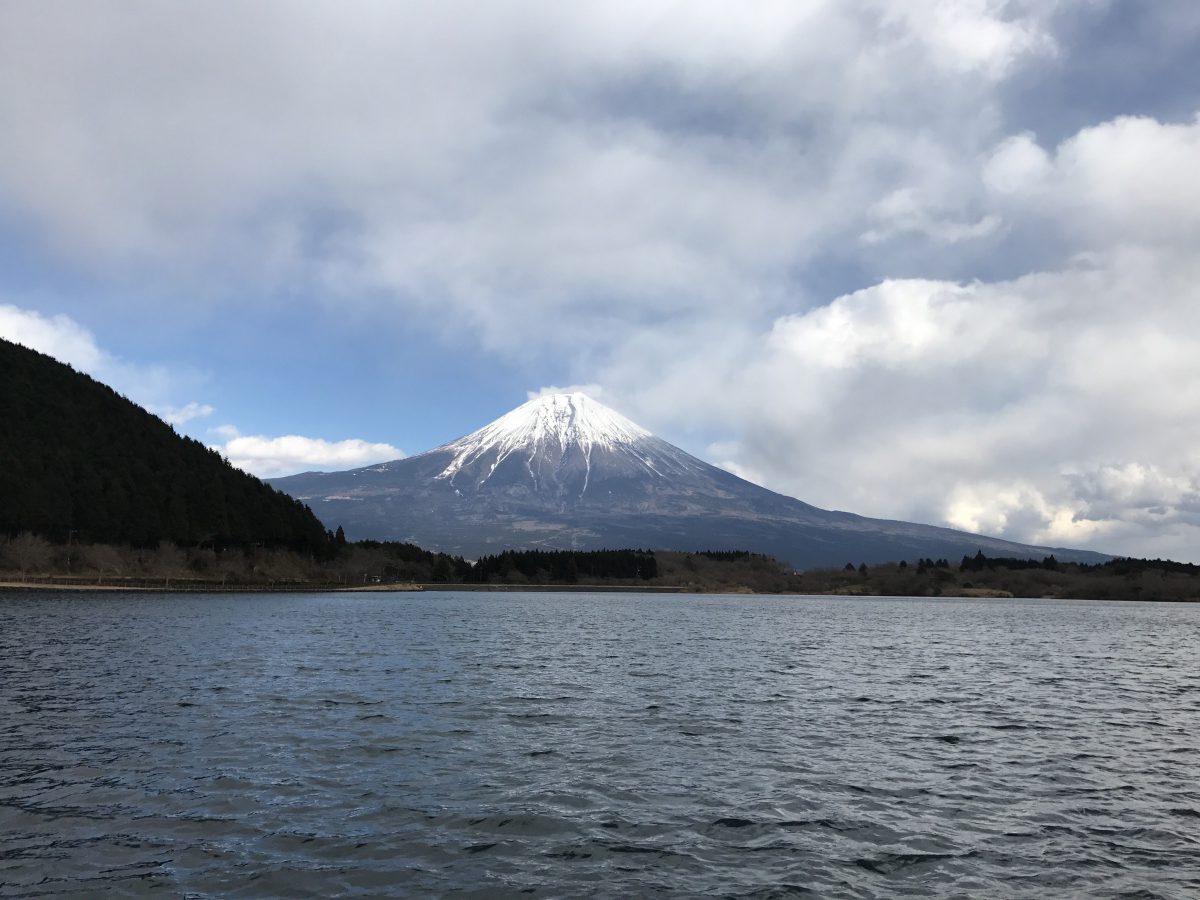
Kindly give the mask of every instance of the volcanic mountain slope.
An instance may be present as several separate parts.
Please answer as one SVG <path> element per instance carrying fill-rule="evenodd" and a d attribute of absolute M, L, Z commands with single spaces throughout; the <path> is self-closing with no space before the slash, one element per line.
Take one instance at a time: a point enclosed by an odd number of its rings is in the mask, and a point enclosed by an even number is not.
<path fill-rule="evenodd" d="M 308 504 L 330 529 L 342 525 L 349 537 L 408 541 L 430 548 L 473 558 L 508 548 L 596 548 L 637 547 L 678 550 L 735 549 L 767 553 L 800 568 L 940 557 L 952 559 L 981 550 L 987 555 L 1040 558 L 1053 553 L 1062 559 L 1102 561 L 1101 554 L 1024 545 L 942 528 L 823 510 L 758 486 L 691 456 L 581 393 L 537 397 L 470 435 L 413 457 L 340 473 L 309 473 L 273 480 L 275 486 Z"/>

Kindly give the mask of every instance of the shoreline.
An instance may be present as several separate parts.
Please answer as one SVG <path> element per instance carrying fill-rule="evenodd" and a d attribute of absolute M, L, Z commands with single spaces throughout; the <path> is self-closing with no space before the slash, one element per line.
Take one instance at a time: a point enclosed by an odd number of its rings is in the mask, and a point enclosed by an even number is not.
<path fill-rule="evenodd" d="M 442 583 L 392 583 L 360 585 L 300 583 L 252 584 L 171 584 L 168 578 L 158 585 L 146 583 L 156 579 L 138 579 L 139 584 L 127 584 L 81 581 L 20 581 L 0 580 L 0 592 L 39 593 L 50 591 L 84 594 L 133 593 L 146 594 L 235 594 L 404 593 L 490 592 L 501 593 L 637 593 L 641 594 L 802 597 L 843 597 L 847 599 L 1034 600 L 1082 600 L 1102 602 L 1200 603 L 1200 598 L 1176 599 L 1152 599 L 1131 597 L 1081 598 L 1044 596 L 1016 596 L 1008 592 L 976 589 L 968 593 L 949 595 L 901 597 L 897 595 L 850 592 L 843 590 L 816 592 L 759 593 L 742 588 L 716 589 L 696 589 L 691 587 L 587 584 L 561 585 L 546 584 L 530 585 Z"/>
<path fill-rule="evenodd" d="M 98 582 L 79 580 L 44 580 L 22 581 L 0 580 L 0 591 L 58 591 L 88 593 L 102 593 L 117 592 L 166 594 L 189 593 L 307 593 L 346 592 L 358 590 L 421 590 L 419 586 L 392 585 L 348 586 L 344 584 L 292 583 L 254 584 L 233 583 L 223 584 L 219 582 L 209 583 L 170 579 L 136 579 L 127 584 L 118 581 Z"/>
<path fill-rule="evenodd" d="M 724 591 L 696 591 L 685 587 L 593 584 L 554 585 L 550 584 L 523 585 L 458 583 L 417 583 L 409 582 L 350 585 L 335 583 L 223 584 L 169 579 L 136 579 L 136 583 L 98 582 L 80 580 L 60 581 L 43 580 L 23 581 L 0 580 L 0 591 L 60 591 L 84 593 L 105 593 L 118 592 L 160 594 L 206 593 L 394 593 L 435 592 L 563 592 L 596 593 L 614 592 L 639 593 L 746 593 L 738 590 Z"/>

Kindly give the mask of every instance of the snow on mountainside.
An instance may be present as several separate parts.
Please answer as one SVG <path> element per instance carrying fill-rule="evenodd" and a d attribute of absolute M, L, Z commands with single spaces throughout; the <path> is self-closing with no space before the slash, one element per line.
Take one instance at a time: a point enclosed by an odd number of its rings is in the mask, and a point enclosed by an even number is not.
<path fill-rule="evenodd" d="M 981 548 L 988 556 L 1042 557 L 1052 552 L 1060 559 L 1103 559 L 1099 554 L 1025 545 L 933 526 L 875 519 L 819 508 L 755 485 L 686 453 L 581 393 L 538 396 L 469 435 L 421 454 L 375 466 L 339 473 L 310 473 L 272 480 L 276 487 L 308 504 L 329 528 L 344 527 L 348 537 L 406 541 L 471 558 L 505 549 L 534 547 L 587 549 L 634 547 L 681 550 L 750 550 L 774 555 L 799 567 L 809 567 L 972 555 Z"/>
<path fill-rule="evenodd" d="M 649 432 L 607 407 L 580 393 L 545 395 L 532 399 L 477 431 L 443 446 L 458 453 L 457 461 L 492 445 L 499 445 L 506 453 L 522 448 L 535 448 L 548 443 L 563 447 L 577 445 L 586 450 L 594 446 L 609 448 L 619 445 L 631 445 L 651 436 Z"/>
<path fill-rule="evenodd" d="M 529 455 L 552 449 L 560 455 L 572 448 L 578 448 L 588 459 L 594 447 L 610 450 L 620 447 L 630 447 L 652 436 L 649 432 L 607 407 L 592 400 L 582 393 L 544 395 L 531 400 L 475 432 L 436 449 L 454 452 L 454 458 L 437 477 L 453 479 L 466 465 L 491 453 L 495 455 L 494 467 L 511 455 L 519 453 Z"/>
<path fill-rule="evenodd" d="M 422 455 L 450 455 L 449 461 L 435 477 L 457 487 L 477 490 L 495 479 L 511 485 L 515 480 L 528 480 L 535 491 L 551 491 L 558 495 L 575 491 L 581 498 L 591 485 L 594 462 L 610 475 L 621 468 L 627 473 L 663 478 L 696 470 L 698 461 L 664 442 L 620 414 L 581 393 L 543 395 L 533 399 L 473 433 Z"/>

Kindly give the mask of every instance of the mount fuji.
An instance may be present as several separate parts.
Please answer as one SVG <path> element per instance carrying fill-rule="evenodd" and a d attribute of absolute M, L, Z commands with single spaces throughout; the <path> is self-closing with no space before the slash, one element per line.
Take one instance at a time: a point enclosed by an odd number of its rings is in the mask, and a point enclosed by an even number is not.
<path fill-rule="evenodd" d="M 825 510 L 760 487 L 686 453 L 581 393 L 539 396 L 467 436 L 413 457 L 339 473 L 306 473 L 270 481 L 275 487 L 308 504 L 329 529 L 341 525 L 350 539 L 398 540 L 471 558 L 508 549 L 533 548 L 591 549 L 633 547 L 670 550 L 748 550 L 772 555 L 800 569 L 931 557 L 952 559 L 981 550 L 987 555 L 1032 558 L 1054 554 L 1061 560 L 1100 561 L 1108 557 L 1085 551 L 1025 545 L 950 529 Z"/>

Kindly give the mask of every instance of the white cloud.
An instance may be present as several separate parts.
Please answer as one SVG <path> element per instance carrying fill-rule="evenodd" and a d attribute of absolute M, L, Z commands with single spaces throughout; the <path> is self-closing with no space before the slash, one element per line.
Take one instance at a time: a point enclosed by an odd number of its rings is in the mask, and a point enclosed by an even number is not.
<path fill-rule="evenodd" d="M 90 332 L 65 315 L 44 316 L 38 312 L 6 304 L 0 304 L 0 337 L 50 356 L 81 371 L 93 373 L 111 364 L 110 358 L 100 350 Z"/>
<path fill-rule="evenodd" d="M 1048 153 L 1028 133 L 1008 138 L 997 147 L 983 168 L 983 181 L 1007 205 L 1008 215 L 1030 214 L 1052 219 L 1075 243 L 1094 249 L 1125 242 L 1194 245 L 1200 238 L 1200 181 L 1195 160 L 1200 159 L 1200 115 L 1189 124 L 1165 123 L 1144 117 L 1122 117 L 1085 128 Z"/>
<path fill-rule="evenodd" d="M 975 222 L 961 222 L 946 218 L 930 206 L 916 189 L 903 188 L 893 192 L 871 207 L 866 214 L 877 224 L 862 235 L 860 239 L 869 244 L 879 244 L 897 236 L 915 233 L 937 242 L 949 244 L 986 237 L 996 232 L 1003 222 L 997 215 L 984 215 Z"/>
<path fill-rule="evenodd" d="M 1030 53 L 1052 56 L 1058 49 L 1053 37 L 1028 16 L 1011 18 L 1006 15 L 1014 5 L 996 0 L 908 0 L 901 4 L 892 4 L 889 16 L 905 21 L 933 55 L 938 64 L 956 72 L 983 71 L 993 77 L 1002 77 L 1020 57 Z"/>
<path fill-rule="evenodd" d="M 711 443 L 705 449 L 704 458 L 713 464 L 746 480 L 762 486 L 766 480 L 763 475 L 741 464 L 738 459 L 744 455 L 742 446 L 736 442 L 728 441 Z"/>
<path fill-rule="evenodd" d="M 791 289 L 796 268 L 870 231 L 872 245 L 916 232 L 945 244 L 977 240 L 993 233 L 999 222 L 954 198 L 961 172 L 998 136 L 988 94 L 1020 60 L 1043 59 L 1055 45 L 1043 5 L 979 0 L 894 4 L 877 0 L 770 0 L 749 12 L 721 3 L 520 0 L 484 10 L 476 4 L 372 4 L 352 16 L 332 7 L 264 2 L 239 12 L 236 30 L 219 4 L 168 10 L 149 4 L 92 3 L 65 18 L 17 4 L 0 10 L 0 158 L 0 195 L 67 258 L 96 270 L 147 271 L 205 284 L 207 295 L 306 286 L 332 304 L 362 303 L 423 313 L 453 331 L 469 328 L 493 351 L 517 356 L 601 343 L 613 325 L 697 314 L 768 316 Z M 919 188 L 927 211 L 876 222 L 867 213 L 883 195 Z M 556 316 L 556 343 L 524 339 L 549 316 Z"/>
<path fill-rule="evenodd" d="M 983 171 L 983 180 L 988 187 L 1000 193 L 1030 192 L 1039 188 L 1050 173 L 1050 161 L 1048 155 L 1036 142 L 1032 134 L 1024 133 L 1006 139 L 997 147 L 988 160 Z"/>
<path fill-rule="evenodd" d="M 158 365 L 141 365 L 130 363 L 102 349 L 90 331 L 66 315 L 47 315 L 10 304 L 0 304 L 0 337 L 46 354 L 104 383 L 172 424 L 181 424 L 193 418 L 211 413 L 212 407 L 192 401 L 182 406 L 173 406 L 171 400 L 199 380 L 193 373 Z"/>
<path fill-rule="evenodd" d="M 1095 519 L 1080 515 L 1078 505 L 1067 502 L 1055 502 L 1036 486 L 1026 481 L 1018 479 L 1006 482 L 979 481 L 955 486 L 944 503 L 943 514 L 946 523 L 959 529 L 988 534 L 1020 534 L 1029 542 L 1059 546 L 1104 545 L 1104 541 L 1113 539 L 1119 523 L 1110 519 Z"/>
<path fill-rule="evenodd" d="M 583 393 L 589 397 L 605 404 L 610 400 L 605 389 L 601 384 L 594 383 L 577 384 L 562 386 L 548 385 L 537 390 L 527 392 L 527 399 L 532 400 L 537 398 L 555 394 Z"/>
<path fill-rule="evenodd" d="M 1037 341 L 1014 330 L 1020 315 L 1021 299 L 1010 295 L 998 295 L 988 304 L 980 303 L 981 286 L 916 280 L 892 280 L 835 300 L 828 305 L 803 314 L 783 317 L 775 322 L 768 345 L 782 356 L 793 357 L 817 368 L 839 370 L 869 367 L 899 369 L 914 365 L 925 367 L 978 359 L 1003 334 L 1002 341 Z M 985 311 L 987 322 L 979 320 Z"/>
<path fill-rule="evenodd" d="M 1194 457 L 1187 473 L 1167 473 L 1156 465 L 1133 462 L 1120 465 L 1105 465 L 1089 470 L 1068 475 L 1074 497 L 1082 503 L 1089 517 L 1140 521 L 1155 525 L 1165 517 L 1181 517 L 1192 525 L 1200 525 L 1200 465 Z"/>
<path fill-rule="evenodd" d="M 241 435 L 234 426 L 225 425 L 213 430 L 227 440 L 213 447 L 234 465 L 250 473 L 263 478 L 277 477 L 312 470 L 342 470 L 401 458 L 406 455 L 402 450 L 386 443 L 375 443 L 357 439 L 333 441 L 296 435 L 272 437 L 260 435 Z"/>
<path fill-rule="evenodd" d="M 1200 541 L 1200 318 L 1200 258 L 1166 234 L 1168 221 L 1186 229 L 1192 210 L 1167 211 L 1160 242 L 1138 224 L 1148 208 L 1165 210 L 1161 196 L 1149 191 L 1123 200 L 1132 242 L 1116 243 L 1117 216 L 1103 243 L 1061 269 L 1001 281 L 961 283 L 928 279 L 891 279 L 803 312 L 781 316 L 766 330 L 752 335 L 715 328 L 689 333 L 690 352 L 651 358 L 639 343 L 630 352 L 614 354 L 600 381 L 659 428 L 702 425 L 732 438 L 711 448 L 711 458 L 734 471 L 755 472 L 758 482 L 817 504 L 880 516 L 937 522 L 1031 542 L 1083 546 L 1123 553 L 1195 559 Z M 646 343 L 671 346 L 664 336 Z"/>
<path fill-rule="evenodd" d="M 211 405 L 194 402 L 190 402 L 181 407 L 167 407 L 161 410 L 153 410 L 169 424 L 178 426 L 198 418 L 203 418 L 212 415 L 214 409 Z"/>

